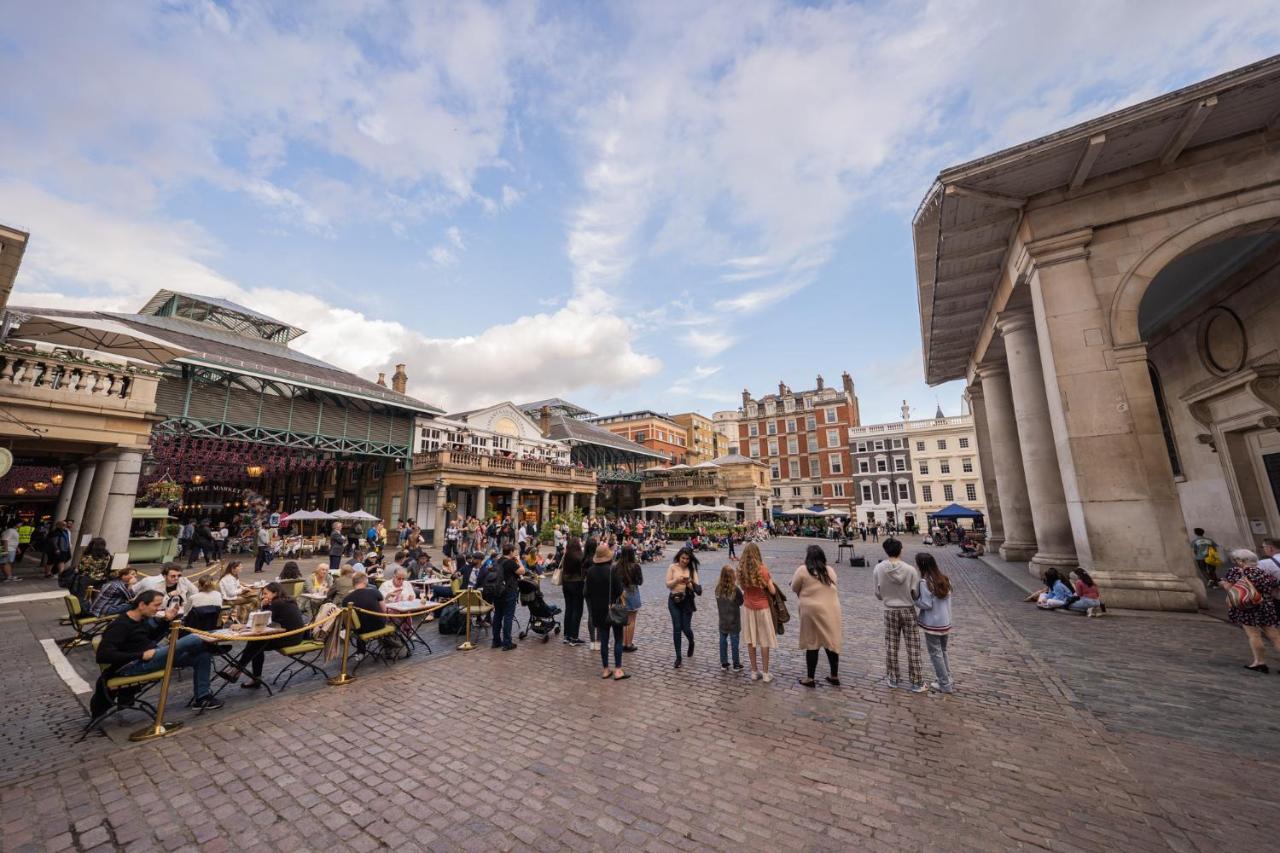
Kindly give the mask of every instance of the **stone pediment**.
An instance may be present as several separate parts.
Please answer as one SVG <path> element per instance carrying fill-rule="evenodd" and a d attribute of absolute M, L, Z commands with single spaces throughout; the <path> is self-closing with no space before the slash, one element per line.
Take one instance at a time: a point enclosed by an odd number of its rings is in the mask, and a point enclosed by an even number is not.
<path fill-rule="evenodd" d="M 461 420 L 473 429 L 524 440 L 542 440 L 540 427 L 511 402 L 504 402 L 489 407 L 468 412 L 462 415 L 453 415 L 450 419 Z"/>

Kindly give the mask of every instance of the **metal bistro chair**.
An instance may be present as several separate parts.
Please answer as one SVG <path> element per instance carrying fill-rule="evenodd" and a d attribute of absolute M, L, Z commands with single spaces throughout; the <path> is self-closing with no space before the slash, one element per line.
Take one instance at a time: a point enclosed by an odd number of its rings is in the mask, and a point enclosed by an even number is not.
<path fill-rule="evenodd" d="M 87 643 L 100 634 L 116 617 L 115 615 L 99 617 L 85 614 L 77 597 L 73 595 L 66 595 L 64 601 L 68 614 L 67 623 L 75 632 L 74 637 L 62 639 L 57 643 L 62 649 L 67 650 Z"/>
<path fill-rule="evenodd" d="M 365 660 L 371 656 L 380 660 L 385 664 L 390 664 L 392 659 L 390 655 L 391 648 L 390 643 L 392 637 L 398 633 L 398 628 L 388 619 L 382 628 L 361 632 L 361 615 L 353 609 L 351 613 L 352 623 L 350 627 L 357 642 L 357 662 L 350 672 L 354 673 Z"/>
<path fill-rule="evenodd" d="M 461 596 L 456 604 L 468 620 L 472 621 L 474 635 L 479 636 L 480 630 L 490 630 L 483 622 L 483 617 L 490 615 L 494 610 L 494 606 L 485 601 L 480 591 L 476 589 L 461 590 Z"/>
<path fill-rule="evenodd" d="M 91 719 L 82 732 L 77 742 L 83 741 L 94 728 L 99 728 L 107 719 L 126 710 L 139 710 L 155 721 L 157 712 L 155 707 L 140 697 L 164 679 L 164 669 L 143 674 L 106 677 L 107 665 L 98 664 L 101 674 L 95 692 L 100 689 L 110 704 L 107 710 Z M 100 635 L 95 635 L 90 640 L 95 653 L 102 639 Z"/>

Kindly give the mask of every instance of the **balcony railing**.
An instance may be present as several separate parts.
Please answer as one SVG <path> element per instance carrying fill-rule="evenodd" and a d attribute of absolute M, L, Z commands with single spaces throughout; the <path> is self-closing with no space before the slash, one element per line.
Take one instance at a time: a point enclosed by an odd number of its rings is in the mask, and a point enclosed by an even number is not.
<path fill-rule="evenodd" d="M 534 460 L 522 460 L 461 451 L 442 450 L 414 454 L 413 460 L 413 472 L 445 472 L 452 471 L 475 472 L 485 471 L 494 472 L 495 476 L 514 476 L 579 482 L 586 485 L 596 484 L 595 471 Z"/>
<path fill-rule="evenodd" d="M 103 408 L 148 412 L 154 408 L 156 381 L 154 375 L 121 366 L 66 360 L 50 354 L 5 349 L 0 351 L 0 388 L 5 395 Z"/>

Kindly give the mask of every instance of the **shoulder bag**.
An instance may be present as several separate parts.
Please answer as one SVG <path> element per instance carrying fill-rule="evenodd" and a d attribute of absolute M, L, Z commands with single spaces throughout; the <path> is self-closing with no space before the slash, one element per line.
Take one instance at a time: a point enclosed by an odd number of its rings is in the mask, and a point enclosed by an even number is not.
<path fill-rule="evenodd" d="M 1222 585 L 1227 597 L 1229 607 L 1240 609 L 1250 609 L 1261 604 L 1263 600 L 1261 593 L 1247 576 L 1242 575 L 1238 581 L 1226 583 Z"/>
<path fill-rule="evenodd" d="M 607 570 L 609 573 L 609 595 L 608 620 L 612 625 L 621 626 L 627 624 L 629 618 L 629 614 L 623 601 L 621 593 L 616 599 L 613 593 L 613 583 L 614 569 L 610 566 Z"/>

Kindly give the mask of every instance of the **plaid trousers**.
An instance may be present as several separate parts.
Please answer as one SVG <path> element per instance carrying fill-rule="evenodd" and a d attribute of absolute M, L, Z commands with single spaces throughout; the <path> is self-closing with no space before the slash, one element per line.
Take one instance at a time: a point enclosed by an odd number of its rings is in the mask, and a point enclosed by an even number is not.
<path fill-rule="evenodd" d="M 900 682 L 899 665 L 899 637 L 905 638 L 908 655 L 908 671 L 911 685 L 922 685 L 920 641 L 916 620 L 915 607 L 889 607 L 884 610 L 886 665 L 888 677 L 895 684 Z"/>

